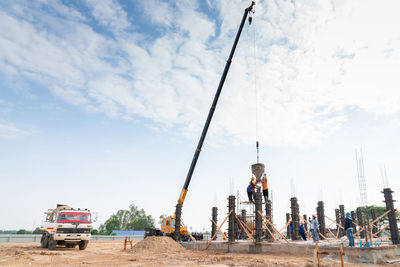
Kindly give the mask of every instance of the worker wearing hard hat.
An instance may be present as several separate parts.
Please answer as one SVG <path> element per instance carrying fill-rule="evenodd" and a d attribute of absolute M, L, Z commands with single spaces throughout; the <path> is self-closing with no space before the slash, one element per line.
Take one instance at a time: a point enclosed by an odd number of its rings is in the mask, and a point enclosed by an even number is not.
<path fill-rule="evenodd" d="M 248 196 L 250 202 L 255 203 L 254 199 L 253 201 L 253 196 L 255 191 L 256 183 L 254 176 L 249 183 L 249 184 L 247 188 L 247 192 Z"/>
<path fill-rule="evenodd" d="M 268 186 L 267 184 L 268 180 L 266 175 L 265 173 L 261 181 L 262 182 L 262 186 L 263 194 L 265 202 L 269 201 L 268 200 Z"/>

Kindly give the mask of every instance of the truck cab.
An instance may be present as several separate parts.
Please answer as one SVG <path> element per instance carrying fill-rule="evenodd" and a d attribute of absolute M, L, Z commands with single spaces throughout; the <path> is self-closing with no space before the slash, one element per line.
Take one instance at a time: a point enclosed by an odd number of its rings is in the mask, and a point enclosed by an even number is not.
<path fill-rule="evenodd" d="M 44 230 L 41 240 L 41 247 L 52 250 L 59 246 L 64 246 L 72 249 L 78 245 L 80 250 L 84 250 L 87 246 L 89 242 L 91 234 L 90 234 L 92 227 L 92 213 L 88 210 L 74 209 L 67 205 L 62 205 L 58 204 L 56 209 L 50 209 L 45 212 L 45 219 L 41 226 L 41 230 Z"/>

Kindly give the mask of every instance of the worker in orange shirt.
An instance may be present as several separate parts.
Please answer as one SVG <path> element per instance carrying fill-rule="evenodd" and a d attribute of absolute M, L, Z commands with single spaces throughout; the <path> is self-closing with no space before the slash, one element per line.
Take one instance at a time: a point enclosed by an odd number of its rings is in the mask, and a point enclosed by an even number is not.
<path fill-rule="evenodd" d="M 267 184 L 268 180 L 266 175 L 265 173 L 261 181 L 262 183 L 262 185 L 263 195 L 266 203 L 268 200 L 268 186 Z"/>

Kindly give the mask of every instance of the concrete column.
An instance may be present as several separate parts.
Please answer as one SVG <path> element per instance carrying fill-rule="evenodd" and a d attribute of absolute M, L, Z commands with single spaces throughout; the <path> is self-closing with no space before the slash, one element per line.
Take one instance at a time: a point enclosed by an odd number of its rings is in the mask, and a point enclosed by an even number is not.
<path fill-rule="evenodd" d="M 292 229 L 293 233 L 292 236 L 292 240 L 296 240 L 300 239 L 299 228 L 299 206 L 296 197 L 292 197 L 291 200 L 291 207 L 292 225 Z"/>
<path fill-rule="evenodd" d="M 353 222 L 356 222 L 355 213 L 354 211 L 351 211 L 351 217 Z M 356 233 L 356 227 L 353 223 L 353 233 Z"/>
<path fill-rule="evenodd" d="M 176 207 L 175 222 L 175 226 L 174 239 L 177 241 L 181 240 L 180 239 L 180 224 L 181 226 L 180 220 L 181 216 L 182 204 L 177 204 Z"/>
<path fill-rule="evenodd" d="M 325 219 L 324 206 L 324 202 L 322 201 L 318 201 L 317 211 L 317 215 L 319 227 L 320 233 L 324 236 L 326 236 L 326 228 Z M 320 238 L 322 238 L 321 236 Z"/>
<path fill-rule="evenodd" d="M 375 221 L 377 217 L 376 214 L 376 210 L 373 208 L 372 207 L 371 212 L 372 221 Z M 370 227 L 372 227 L 372 233 L 375 234 L 378 230 L 378 228 L 376 227 L 374 227 L 378 225 L 376 221 L 373 225 L 375 225 Z"/>
<path fill-rule="evenodd" d="M 393 199 L 392 195 L 393 191 L 389 188 L 384 188 L 382 193 L 384 194 L 384 198 L 385 198 L 384 202 L 386 203 L 386 211 L 392 211 L 388 213 L 388 217 L 390 230 L 392 243 L 395 244 L 400 244 L 399 235 L 397 221 L 393 202 L 396 202 Z"/>
<path fill-rule="evenodd" d="M 339 209 L 335 209 L 335 220 L 337 224 L 340 224 L 340 213 Z M 337 233 L 339 233 L 338 236 L 340 236 L 340 228 L 341 227 L 337 226 Z"/>
<path fill-rule="evenodd" d="M 343 228 L 344 228 L 345 220 L 345 212 L 344 205 L 339 205 L 339 212 L 340 218 L 340 222 Z M 345 235 L 345 231 L 341 228 L 340 229 L 340 236 L 344 236 Z"/>
<path fill-rule="evenodd" d="M 359 207 L 356 209 L 357 221 L 358 225 L 361 227 L 365 226 L 364 225 L 363 216 L 361 207 Z M 365 238 L 365 231 L 362 231 L 360 234 L 361 239 L 362 238 Z"/>
<path fill-rule="evenodd" d="M 246 224 L 247 216 L 246 212 L 247 213 L 248 212 L 244 209 L 242 209 L 241 214 L 241 219 L 244 224 Z M 244 230 L 241 227 L 241 234 L 242 238 L 248 237 L 247 236 Z"/>
<path fill-rule="evenodd" d="M 290 239 L 291 237 L 290 229 L 290 225 L 291 224 L 287 225 L 287 239 Z M 286 213 L 286 223 L 288 223 L 290 219 L 290 213 Z"/>
<path fill-rule="evenodd" d="M 228 214 L 232 209 L 232 212 L 229 217 L 228 220 L 228 238 L 229 242 L 234 242 L 235 240 L 236 233 L 235 230 L 235 221 L 236 221 L 235 217 L 236 213 L 235 214 L 236 199 L 234 195 L 230 195 L 228 198 Z"/>
<path fill-rule="evenodd" d="M 272 224 L 273 222 L 272 205 L 272 201 L 270 200 L 269 200 L 265 203 L 265 216 Z M 266 233 L 267 239 L 272 239 L 272 237 L 267 230 Z M 268 229 L 272 232 L 273 232 L 272 228 L 268 223 Z"/>
<path fill-rule="evenodd" d="M 262 214 L 262 198 L 263 198 L 260 186 L 257 186 L 257 188 L 255 196 L 255 242 L 260 242 L 262 241 L 263 229 L 263 222 L 262 224 L 263 219 L 260 213 Z"/>
<path fill-rule="evenodd" d="M 217 207 L 213 207 L 212 210 L 212 220 L 216 223 L 218 223 L 218 209 Z M 211 232 L 211 237 L 214 236 L 214 235 L 217 231 L 217 227 L 216 225 L 212 223 Z"/>
<path fill-rule="evenodd" d="M 307 233 L 308 231 L 308 224 L 306 223 L 304 223 L 304 228 Z M 306 213 L 305 215 L 304 213 L 303 218 L 305 221 L 308 221 Z"/>

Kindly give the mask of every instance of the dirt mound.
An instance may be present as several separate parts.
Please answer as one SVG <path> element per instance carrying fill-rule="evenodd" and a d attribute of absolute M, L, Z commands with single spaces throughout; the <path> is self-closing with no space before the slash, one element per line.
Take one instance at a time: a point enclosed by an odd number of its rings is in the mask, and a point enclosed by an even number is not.
<path fill-rule="evenodd" d="M 141 251 L 146 250 L 150 251 L 163 252 L 171 251 L 175 252 L 184 251 L 184 247 L 170 237 L 164 236 L 150 236 L 139 242 L 135 244 L 132 250 L 135 251 Z"/>

